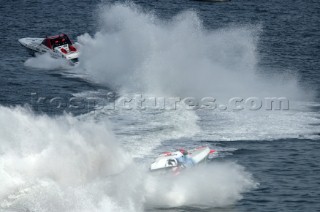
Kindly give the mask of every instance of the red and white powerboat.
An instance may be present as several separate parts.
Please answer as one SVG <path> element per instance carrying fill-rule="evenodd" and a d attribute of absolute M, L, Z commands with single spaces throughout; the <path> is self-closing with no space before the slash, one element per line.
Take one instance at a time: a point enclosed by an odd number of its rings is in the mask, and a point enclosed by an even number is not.
<path fill-rule="evenodd" d="M 78 62 L 79 52 L 74 43 L 72 43 L 68 36 L 65 34 L 61 34 L 59 35 L 51 36 L 44 38 L 22 38 L 18 40 L 21 45 L 27 48 L 32 55 L 35 53 L 41 54 L 48 53 L 54 58 L 63 58 L 67 60 L 71 65 L 77 64 Z"/>
<path fill-rule="evenodd" d="M 209 159 L 211 159 L 217 156 L 217 151 L 209 148 L 210 147 L 205 146 L 203 147 L 198 147 L 198 148 L 187 151 L 188 150 L 181 149 L 177 151 L 171 152 L 165 152 L 159 155 L 151 165 L 150 167 L 150 171 L 154 171 L 161 172 L 165 173 L 172 172 L 175 174 L 179 174 L 182 169 L 188 168 L 199 164 L 205 162 Z"/>

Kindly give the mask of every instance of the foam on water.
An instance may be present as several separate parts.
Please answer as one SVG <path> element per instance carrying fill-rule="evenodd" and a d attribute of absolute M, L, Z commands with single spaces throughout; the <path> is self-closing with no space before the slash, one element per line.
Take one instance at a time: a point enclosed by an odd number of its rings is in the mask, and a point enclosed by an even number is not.
<path fill-rule="evenodd" d="M 300 98 L 307 95 L 297 85 L 295 77 L 288 75 L 263 77 L 256 74 L 261 68 L 257 66 L 258 60 L 256 48 L 259 35 L 262 31 L 259 26 L 230 27 L 213 30 L 208 30 L 204 28 L 201 21 L 196 13 L 192 11 L 187 11 L 179 14 L 168 21 L 162 20 L 150 13 L 145 12 L 133 5 L 116 4 L 112 5 L 102 6 L 101 13 L 101 29 L 93 36 L 85 34 L 77 38 L 82 45 L 81 64 L 84 71 L 88 72 L 96 81 L 106 84 L 117 90 L 120 89 L 131 92 L 147 92 L 153 94 L 203 97 L 208 95 L 218 98 L 230 98 L 236 96 L 268 96 L 273 95 Z"/>
<path fill-rule="evenodd" d="M 104 120 L 93 120 L 87 117 L 74 117 L 67 115 L 56 117 L 49 117 L 45 115 L 35 115 L 29 110 L 22 108 L 12 108 L 0 107 L 1 133 L 0 162 L 0 210 L 27 210 L 36 212 L 51 211 L 143 211 L 146 205 L 151 206 L 156 202 L 158 206 L 204 205 L 208 207 L 223 206 L 229 205 L 240 199 L 242 193 L 254 188 L 256 184 L 252 179 L 251 175 L 244 170 L 241 166 L 231 163 L 226 164 L 218 163 L 204 169 L 200 168 L 196 172 L 187 172 L 178 178 L 166 177 L 159 177 L 149 175 L 144 165 L 135 164 L 124 150 L 120 148 L 110 129 L 110 125 Z M 220 195 L 215 195 L 218 190 Z M 162 189 L 166 188 L 166 192 Z"/>
<path fill-rule="evenodd" d="M 230 97 L 240 97 L 247 98 L 252 96 L 261 98 L 270 97 L 286 97 L 290 102 L 290 111 L 247 111 L 233 112 L 207 111 L 203 113 L 192 111 L 175 111 L 180 114 L 194 114 L 193 116 L 203 115 L 199 118 L 194 118 L 193 126 L 199 125 L 204 130 L 199 133 L 199 138 L 203 137 L 220 140 L 265 139 L 276 139 L 288 137 L 302 138 L 307 137 L 311 138 L 317 131 L 316 125 L 320 121 L 307 109 L 296 113 L 295 100 L 309 101 L 312 97 L 311 91 L 307 93 L 298 85 L 296 75 L 284 74 L 266 74 L 264 70 L 258 66 L 259 57 L 256 50 L 259 34 L 263 32 L 260 26 L 254 26 L 228 27 L 220 29 L 209 30 L 203 27 L 202 23 L 195 11 L 185 11 L 166 21 L 160 19 L 153 14 L 146 12 L 132 4 L 115 4 L 111 5 L 102 5 L 100 12 L 100 30 L 93 36 L 85 34 L 77 38 L 82 45 L 81 63 L 79 72 L 85 72 L 94 80 L 117 90 L 120 94 L 125 96 L 129 93 L 146 93 L 156 96 L 173 96 L 214 97 L 219 102 L 225 103 Z M 165 121 L 174 125 L 176 116 L 169 117 Z M 207 116 L 211 119 L 211 123 L 206 123 L 201 120 Z M 197 134 L 198 130 L 191 130 Z M 214 123 L 220 123 L 219 127 Z M 149 125 L 146 120 L 145 126 Z"/>
<path fill-rule="evenodd" d="M 308 139 L 319 139 L 319 134 L 320 118 L 317 112 L 311 111 L 307 107 L 302 111 L 294 110 L 294 109 L 287 111 L 244 111 L 238 112 L 204 111 L 198 112 L 199 118 L 199 123 L 202 127 L 202 133 L 198 134 L 192 138 L 198 140 L 228 141 L 245 140 L 273 140 L 289 138 Z"/>
<path fill-rule="evenodd" d="M 162 141 L 184 138 L 189 138 L 200 132 L 200 128 L 197 124 L 198 117 L 192 112 L 180 110 L 181 111 L 169 111 L 156 113 L 152 112 L 149 113 L 136 111 L 120 111 L 107 115 L 114 123 L 114 130 L 119 140 L 123 145 L 123 147 L 129 151 L 134 157 L 144 157 L 148 155 L 152 155 L 152 151 L 161 144 Z M 106 114 L 104 113 L 101 118 L 104 119 Z"/>
<path fill-rule="evenodd" d="M 38 54 L 34 57 L 27 59 L 24 64 L 25 66 L 33 68 L 49 70 L 66 69 L 70 69 L 72 68 L 68 63 L 67 61 L 61 58 L 58 59 L 56 58 L 51 57 L 49 53 L 44 53 L 46 54 Z"/>
<path fill-rule="evenodd" d="M 171 109 L 163 110 L 162 109 L 148 108 L 143 109 L 133 106 L 137 104 L 131 102 L 132 109 L 128 109 L 121 107 L 121 103 L 115 103 L 113 99 L 110 103 L 107 96 L 111 93 L 102 89 L 101 90 L 77 93 L 72 95 L 82 98 L 95 98 L 95 107 L 94 111 L 84 115 L 98 120 L 110 119 L 113 124 L 113 131 L 121 144 L 134 157 L 142 158 L 148 155 L 152 155 L 152 151 L 160 145 L 162 141 L 183 138 L 188 138 L 200 133 L 200 127 L 197 125 L 198 117 L 193 111 L 187 111 L 180 109 L 175 110 Z M 133 94 L 127 97 L 137 96 Z"/>
<path fill-rule="evenodd" d="M 257 185 L 252 179 L 250 174 L 245 171 L 243 167 L 233 163 L 214 163 L 210 165 L 198 167 L 191 171 L 183 174 L 176 180 L 168 178 L 162 177 L 160 181 L 156 177 L 147 179 L 146 187 L 147 193 L 147 204 L 154 206 L 162 206 L 172 207 L 185 206 L 202 206 L 209 207 L 207 206 L 223 207 L 234 203 L 242 198 L 242 192 L 253 188 Z"/>

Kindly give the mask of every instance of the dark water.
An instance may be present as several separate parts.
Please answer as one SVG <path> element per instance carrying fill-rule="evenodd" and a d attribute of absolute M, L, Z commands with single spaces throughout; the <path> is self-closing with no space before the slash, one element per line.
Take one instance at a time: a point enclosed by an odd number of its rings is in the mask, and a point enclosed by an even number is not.
<path fill-rule="evenodd" d="M 320 120 L 319 112 L 320 82 L 320 2 L 316 0 L 304 1 L 257 1 L 245 1 L 235 0 L 228 2 L 215 3 L 204 1 L 183 1 L 179 0 L 167 1 L 134 1 L 142 10 L 151 11 L 160 19 L 168 20 L 183 11 L 190 10 L 196 11 L 203 23 L 205 29 L 213 30 L 225 27 L 252 27 L 259 28 L 259 37 L 257 47 L 257 54 L 259 59 L 260 75 L 274 75 L 288 73 L 297 76 L 299 87 L 316 94 L 312 100 L 312 105 L 308 108 L 306 113 L 293 112 L 288 117 L 294 117 L 298 114 L 300 118 L 292 119 L 282 116 L 277 119 L 268 119 L 265 124 L 258 123 L 253 125 L 261 135 L 258 140 L 254 135 L 246 139 L 245 131 L 239 133 L 245 139 L 234 139 L 238 136 L 237 127 L 230 127 L 235 130 L 227 133 L 224 138 L 207 137 L 208 139 L 184 136 L 192 145 L 203 144 L 216 146 L 221 149 L 227 149 L 225 155 L 218 160 L 233 161 L 243 166 L 259 184 L 257 188 L 243 193 L 243 198 L 230 206 L 205 209 L 197 207 L 185 207 L 158 209 L 172 211 L 247 211 L 251 210 L 266 211 L 320 211 L 320 164 L 319 148 Z M 0 4 L 1 48 L 0 77 L 0 104 L 5 107 L 29 104 L 32 109 L 31 92 L 48 97 L 71 97 L 76 93 L 91 91 L 110 90 L 106 85 L 72 75 L 65 70 L 43 70 L 25 66 L 24 63 L 29 57 L 16 40 L 23 37 L 37 37 L 59 33 L 66 33 L 74 40 L 80 35 L 87 33 L 92 35 L 99 29 L 99 15 L 98 10 L 102 7 L 100 1 L 89 0 L 73 1 L 48 1 L 26 0 L 24 1 L 7 1 Z M 140 120 L 133 116 L 129 118 L 124 115 L 113 114 L 109 117 L 116 126 L 120 123 L 126 122 L 126 129 L 115 129 L 115 133 L 119 136 L 133 135 L 137 132 L 148 133 L 149 128 L 143 128 L 141 123 L 149 119 Z M 160 151 L 182 145 L 187 145 L 180 139 L 166 138 L 160 141 L 164 144 L 157 147 L 152 151 Z M 42 106 L 41 111 L 46 114 L 53 115 L 62 115 L 63 110 Z M 215 131 L 205 120 L 200 118 L 198 124 L 208 132 Z M 75 116 L 88 110 L 71 110 Z M 309 117 L 313 121 L 297 123 L 295 122 Z M 292 134 L 285 135 L 286 129 L 293 129 Z M 5 139 L 7 135 L 0 135 L 0 141 Z M 230 125 L 224 125 L 222 130 L 227 130 Z M 7 120 L 1 120 L 1 124 L 5 125 Z M 40 112 L 39 108 L 34 108 L 36 113 Z M 146 158 L 150 157 L 150 153 L 146 154 Z M 234 149 L 228 153 L 229 148 Z M 267 130 L 266 134 L 260 133 Z"/>

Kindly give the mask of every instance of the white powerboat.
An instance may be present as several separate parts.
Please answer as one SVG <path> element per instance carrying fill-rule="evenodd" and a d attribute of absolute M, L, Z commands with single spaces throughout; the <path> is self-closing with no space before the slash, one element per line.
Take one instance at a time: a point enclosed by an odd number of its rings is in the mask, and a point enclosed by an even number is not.
<path fill-rule="evenodd" d="M 211 159 L 217 156 L 217 151 L 205 146 L 206 147 L 198 147 L 198 148 L 187 151 L 183 149 L 177 150 L 179 151 L 169 152 L 165 152 L 159 155 L 151 165 L 150 167 L 150 171 L 154 171 L 166 173 L 171 172 L 175 175 L 179 174 L 182 169 L 188 168 L 199 164 L 207 161 L 207 159 Z"/>
<path fill-rule="evenodd" d="M 27 49 L 33 56 L 36 52 L 37 53 L 41 54 L 48 53 L 54 58 L 63 58 L 67 60 L 71 65 L 77 64 L 78 62 L 79 52 L 78 50 L 66 34 L 59 34 L 61 35 L 52 36 L 44 38 L 22 38 L 18 40 L 21 45 L 27 48 Z"/>

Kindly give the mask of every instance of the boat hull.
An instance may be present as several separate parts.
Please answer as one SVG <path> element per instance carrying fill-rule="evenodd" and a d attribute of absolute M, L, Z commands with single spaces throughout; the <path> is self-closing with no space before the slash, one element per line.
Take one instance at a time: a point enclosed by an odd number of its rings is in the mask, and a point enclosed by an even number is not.
<path fill-rule="evenodd" d="M 150 171 L 155 171 L 163 173 L 172 171 L 175 173 L 180 170 L 185 168 L 189 168 L 196 165 L 206 162 L 209 157 L 211 158 L 213 155 L 217 153 L 215 150 L 212 150 L 208 147 L 198 147 L 198 148 L 187 151 L 183 150 L 181 150 L 173 152 L 166 152 L 159 155 L 151 165 L 150 167 Z"/>

